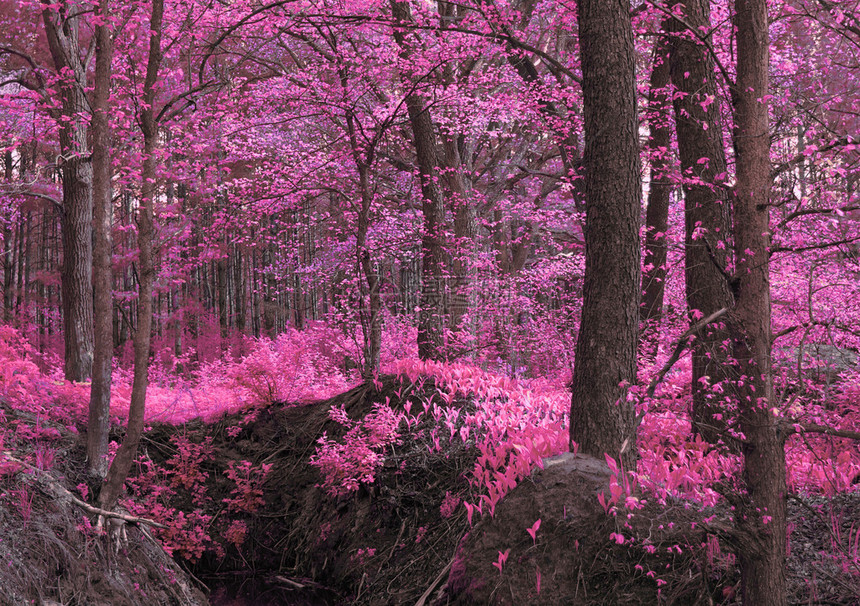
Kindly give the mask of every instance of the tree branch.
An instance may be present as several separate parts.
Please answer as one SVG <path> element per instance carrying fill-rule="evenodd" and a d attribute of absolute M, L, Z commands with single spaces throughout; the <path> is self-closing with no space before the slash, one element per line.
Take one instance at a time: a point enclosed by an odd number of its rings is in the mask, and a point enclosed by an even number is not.
<path fill-rule="evenodd" d="M 791 247 L 775 247 L 770 250 L 770 255 L 785 252 L 794 252 L 794 253 L 827 248 L 837 246 L 844 244 L 849 244 L 860 240 L 860 236 L 856 236 L 858 237 L 846 238 L 839 240 L 812 245 L 793 248 Z"/>
<path fill-rule="evenodd" d="M 822 326 L 835 329 L 860 337 L 860 330 L 856 330 L 844 325 L 835 323 L 833 320 L 815 320 L 803 323 L 785 328 L 777 332 L 772 335 L 772 342 L 801 328 L 807 328 L 811 326 Z"/>
<path fill-rule="evenodd" d="M 801 151 L 791 159 L 776 166 L 771 172 L 771 179 L 774 179 L 784 172 L 803 162 L 810 157 Z M 817 148 L 816 152 L 824 152 L 828 151 L 851 144 L 857 144 L 857 138 L 847 135 L 838 139 L 823 147 Z"/>
<path fill-rule="evenodd" d="M 858 210 L 860 210 L 860 205 L 852 205 L 838 208 L 818 209 L 802 209 L 793 211 L 788 215 L 777 225 L 775 229 L 782 229 L 786 224 L 795 219 L 802 216 L 817 214 L 831 214 L 841 212 L 846 213 Z"/>
<path fill-rule="evenodd" d="M 816 433 L 828 435 L 835 437 L 845 438 L 860 441 L 860 431 L 833 428 L 823 425 L 795 422 L 790 424 L 786 424 L 781 428 L 786 437 L 791 435 L 803 433 Z"/>
<path fill-rule="evenodd" d="M 712 323 L 718 320 L 728 312 L 728 308 L 724 307 L 699 321 L 682 334 L 677 341 L 673 353 L 664 365 L 651 381 L 646 392 L 648 398 L 653 398 L 656 387 L 679 359 L 684 350 L 687 346 L 687 342 L 690 337 L 697 334 L 707 326 Z"/>
<path fill-rule="evenodd" d="M 650 382 L 646 391 L 646 397 L 650 399 L 653 398 L 657 386 L 663 379 L 668 372 L 680 358 L 681 355 L 688 345 L 688 339 L 692 336 L 697 334 L 710 324 L 715 322 L 728 313 L 729 309 L 724 307 L 701 320 L 692 326 L 679 337 L 676 343 L 673 353 L 667 361 Z M 634 428 L 639 426 L 645 415 L 644 411 L 638 415 L 634 421 Z"/>

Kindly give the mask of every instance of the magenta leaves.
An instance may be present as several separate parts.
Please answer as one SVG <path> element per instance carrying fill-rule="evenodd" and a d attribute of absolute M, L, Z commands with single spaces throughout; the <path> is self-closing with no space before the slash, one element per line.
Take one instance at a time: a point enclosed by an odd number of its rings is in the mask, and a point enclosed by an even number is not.
<path fill-rule="evenodd" d="M 499 570 L 500 576 L 502 573 L 503 567 L 507 560 L 511 551 L 508 547 L 504 552 L 500 551 L 498 553 L 498 558 L 496 562 L 493 562 L 493 566 L 494 566 Z"/>
<path fill-rule="evenodd" d="M 171 478 L 171 486 L 175 488 L 183 488 L 191 494 L 193 503 L 201 503 L 205 496 L 205 481 L 210 474 L 202 470 L 201 465 L 210 459 L 213 451 L 211 437 L 207 437 L 199 444 L 192 443 L 185 435 L 177 434 L 170 439 L 177 446 L 177 452 L 167 462 L 169 466 Z"/>
<path fill-rule="evenodd" d="M 372 411 L 361 421 L 352 421 L 342 407 L 330 409 L 329 416 L 348 430 L 340 442 L 330 439 L 325 433 L 318 441 L 317 450 L 311 458 L 310 463 L 319 469 L 323 477 L 322 488 L 332 496 L 342 496 L 357 490 L 361 484 L 373 484 L 377 470 L 382 464 L 384 457 L 382 451 L 387 447 L 399 443 L 398 429 L 404 418 L 404 413 L 397 413 L 384 404 L 376 403 Z"/>
<path fill-rule="evenodd" d="M 259 467 L 254 467 L 250 461 L 242 461 L 238 463 L 231 461 L 228 468 L 224 473 L 237 484 L 231 492 L 233 498 L 223 499 L 230 511 L 250 513 L 254 513 L 265 504 L 262 486 L 272 466 L 271 464 L 263 464 Z"/>

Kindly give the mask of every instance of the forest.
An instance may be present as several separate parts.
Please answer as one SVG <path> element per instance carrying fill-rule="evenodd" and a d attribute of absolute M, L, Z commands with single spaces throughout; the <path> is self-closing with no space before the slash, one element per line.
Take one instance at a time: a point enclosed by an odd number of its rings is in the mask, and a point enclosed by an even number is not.
<path fill-rule="evenodd" d="M 335 604 L 860 604 L 860 0 L 0 0 L 0 554 L 0 606 Z"/>

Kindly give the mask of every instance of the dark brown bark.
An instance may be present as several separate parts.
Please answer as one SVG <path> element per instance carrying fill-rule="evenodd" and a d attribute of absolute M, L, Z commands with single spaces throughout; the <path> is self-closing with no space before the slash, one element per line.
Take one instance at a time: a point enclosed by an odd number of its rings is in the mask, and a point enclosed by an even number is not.
<path fill-rule="evenodd" d="M 8 324 L 12 322 L 13 312 L 13 280 L 14 262 L 12 231 L 9 224 L 4 221 L 0 226 L 3 243 L 2 259 L 0 261 L 3 271 L 3 321 Z M 11 151 L 7 151 L 4 155 L 4 178 L 7 183 L 11 183 L 13 176 L 13 160 Z"/>
<path fill-rule="evenodd" d="M 224 340 L 228 337 L 229 321 L 229 303 L 228 258 L 221 258 L 215 264 L 215 270 L 217 298 L 217 302 L 220 330 L 222 341 L 222 348 L 226 348 L 226 343 Z"/>
<path fill-rule="evenodd" d="M 648 115 L 649 132 L 648 143 L 650 162 L 650 178 L 646 218 L 644 270 L 642 280 L 643 293 L 640 308 L 640 317 L 646 331 L 657 329 L 662 318 L 666 274 L 668 214 L 672 187 L 667 175 L 670 167 L 668 156 L 671 141 L 671 126 L 668 114 L 669 106 L 668 86 L 670 81 L 669 44 L 662 36 L 656 42 L 653 54 L 653 64 L 649 82 Z"/>
<path fill-rule="evenodd" d="M 452 251 L 451 274 L 450 327 L 452 331 L 462 331 L 468 335 L 474 335 L 476 324 L 474 320 L 467 325 L 464 321 L 467 314 L 474 306 L 475 293 L 471 283 L 472 261 L 474 257 L 474 244 L 476 233 L 476 210 L 471 194 L 471 184 L 460 148 L 461 134 L 449 132 L 442 134 L 442 149 L 444 169 L 442 175 L 448 194 L 448 209 L 454 217 L 454 241 L 449 243 Z M 443 29 L 461 19 L 459 8 L 455 3 L 439 2 L 437 6 Z M 451 85 L 456 84 L 455 69 L 449 61 L 443 68 L 443 79 L 446 84 Z M 464 352 L 452 352 L 453 355 L 460 355 Z"/>
<path fill-rule="evenodd" d="M 422 247 L 422 279 L 419 303 L 418 334 L 418 354 L 421 359 L 440 359 L 443 355 L 443 317 L 445 289 L 442 270 L 444 209 L 442 192 L 438 180 L 437 142 L 431 115 L 423 99 L 415 90 L 415 84 L 408 78 L 402 77 L 406 95 L 405 100 L 415 146 L 421 186 L 423 222 Z M 406 24 L 412 20 L 407 0 L 391 0 L 392 13 L 395 24 Z M 395 27 L 393 35 L 400 49 L 400 55 L 405 65 L 410 60 L 411 53 L 402 30 Z"/>
<path fill-rule="evenodd" d="M 463 321 L 473 304 L 474 295 L 470 276 L 476 233 L 476 212 L 470 196 L 470 186 L 463 172 L 462 160 L 456 140 L 449 136 L 443 142 L 443 147 L 445 162 L 445 179 L 450 195 L 449 207 L 454 217 L 454 232 L 453 255 L 451 270 L 452 274 L 450 324 L 452 330 L 464 331 L 470 335 L 474 333 L 474 323 L 467 325 Z"/>
<path fill-rule="evenodd" d="M 156 164 L 155 151 L 158 126 L 154 114 L 155 88 L 162 57 L 161 42 L 163 7 L 163 0 L 153 0 L 150 27 L 149 53 L 143 89 L 143 102 L 139 117 L 144 143 L 141 179 L 141 194 L 138 220 L 139 280 L 138 324 L 134 339 L 134 374 L 126 433 L 111 465 L 99 496 L 99 505 L 105 509 L 111 509 L 120 495 L 136 454 L 144 426 L 145 405 L 148 377 L 153 308 L 152 292 L 155 273 L 153 259 L 153 246 L 154 232 L 153 209 L 156 185 Z"/>
<path fill-rule="evenodd" d="M 14 308 L 15 315 L 22 312 L 25 305 L 26 294 L 24 277 L 28 259 L 27 249 L 30 213 L 26 212 L 24 213 L 19 213 L 17 243 L 17 250 L 15 262 L 16 272 L 16 302 Z"/>
<path fill-rule="evenodd" d="M 244 274 L 243 270 L 244 266 L 244 257 L 240 248 L 235 245 L 233 259 L 234 264 L 233 269 L 233 278 L 236 314 L 236 328 L 240 333 L 244 333 L 246 325 L 246 306 L 245 289 Z"/>
<path fill-rule="evenodd" d="M 87 431 L 87 457 L 89 473 L 102 478 L 107 473 L 108 439 L 110 424 L 109 415 L 111 391 L 113 347 L 113 319 L 111 254 L 112 250 L 112 198 L 110 152 L 109 98 L 113 45 L 108 23 L 103 22 L 95 28 L 96 46 L 96 66 L 94 78 L 94 88 L 91 99 L 92 117 L 90 127 L 92 140 L 93 190 L 93 281 L 94 317 L 94 359 Z M 110 0 L 102 0 L 96 6 L 99 15 L 104 19 L 110 15 Z"/>
<path fill-rule="evenodd" d="M 639 319 L 640 257 L 638 232 L 640 212 L 639 154 L 635 91 L 634 52 L 630 12 L 627 4 L 602 0 L 582 0 L 578 5 L 579 31 L 583 77 L 586 209 L 584 298 L 573 373 L 570 439 L 585 453 L 600 456 L 606 453 L 622 460 L 627 470 L 635 466 L 636 448 L 633 404 L 627 400 L 627 387 L 635 382 Z"/>
<path fill-rule="evenodd" d="M 89 108 L 84 92 L 87 85 L 86 70 L 81 60 L 78 36 L 79 17 L 75 13 L 78 7 L 64 7 L 69 10 L 62 18 L 55 7 L 43 0 L 43 22 L 55 70 L 68 75 L 59 79 L 60 108 L 54 117 L 58 120 L 63 190 L 62 238 L 63 244 L 62 291 L 65 355 L 64 373 L 67 380 L 83 381 L 91 377 L 94 345 L 93 326 L 92 259 L 92 169 L 87 142 L 87 126 L 85 118 Z"/>
<path fill-rule="evenodd" d="M 772 414 L 773 390 L 770 362 L 771 327 L 771 309 L 769 277 L 769 202 L 771 186 L 770 139 L 767 103 L 769 55 L 767 6 L 765 0 L 737 0 L 735 20 L 737 31 L 737 80 L 732 89 L 737 176 L 734 225 L 736 273 L 735 306 L 729 324 L 733 339 L 738 371 L 744 379 L 737 387 L 740 431 L 746 436 L 742 448 L 744 462 L 743 477 L 746 493 L 736 512 L 737 525 L 746 539 L 739 549 L 743 603 L 752 606 L 784 606 L 787 601 L 785 571 L 786 543 L 786 474 L 784 441 L 778 430 L 778 418 Z"/>
<path fill-rule="evenodd" d="M 699 29 L 710 25 L 709 0 L 683 0 L 684 23 L 676 19 L 667 20 L 666 29 L 673 34 L 671 46 L 671 80 L 679 94 L 674 95 L 675 120 L 685 200 L 685 284 L 690 325 L 722 308 L 731 308 L 734 298 L 724 275 L 730 252 L 729 232 L 731 228 L 729 203 L 725 190 L 718 182 L 721 177 L 724 182 L 727 169 L 719 109 L 719 94 L 714 78 L 714 63 L 706 47 L 687 30 L 687 25 Z M 695 339 L 692 350 L 692 429 L 714 445 L 720 441 L 726 426 L 726 412 L 719 393 L 713 392 L 709 387 L 727 380 L 726 362 L 730 354 L 726 347 L 727 335 L 721 323 L 703 330 Z"/>

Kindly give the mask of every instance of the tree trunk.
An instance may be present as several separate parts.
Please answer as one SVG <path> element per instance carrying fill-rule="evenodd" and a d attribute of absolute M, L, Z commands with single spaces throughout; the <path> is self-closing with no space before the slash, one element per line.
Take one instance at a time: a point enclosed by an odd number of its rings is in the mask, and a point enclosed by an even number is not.
<path fill-rule="evenodd" d="M 229 314 L 228 295 L 229 291 L 228 270 L 228 258 L 220 258 L 215 262 L 216 294 L 220 331 L 222 342 L 222 351 L 226 351 L 227 344 L 226 339 L 228 335 L 229 327 Z"/>
<path fill-rule="evenodd" d="M 443 143 L 446 167 L 445 179 L 451 194 L 449 207 L 454 217 L 454 239 L 452 267 L 452 296 L 450 318 L 451 330 L 458 330 L 464 332 L 466 336 L 474 335 L 476 323 L 473 318 L 468 324 L 464 321 L 468 313 L 474 306 L 474 287 L 471 283 L 472 260 L 474 256 L 474 243 L 476 235 L 476 211 L 469 194 L 470 187 L 463 172 L 462 160 L 457 143 L 452 136 L 448 136 Z"/>
<path fill-rule="evenodd" d="M 738 382 L 740 429 L 746 438 L 741 448 L 744 460 L 743 478 L 746 490 L 743 505 L 736 510 L 737 524 L 746 539 L 739 549 L 743 603 L 752 606 L 784 606 L 787 601 L 785 571 L 786 543 L 786 474 L 784 441 L 778 430 L 778 418 L 771 412 L 773 389 L 770 363 L 771 311 L 769 276 L 769 202 L 771 186 L 770 139 L 767 102 L 769 55 L 767 6 L 765 0 L 737 0 L 735 20 L 737 31 L 737 80 L 732 89 L 737 176 L 734 222 L 736 273 L 735 306 L 730 321 L 737 369 L 743 380 Z"/>
<path fill-rule="evenodd" d="M 92 259 L 92 165 L 88 156 L 86 116 L 89 108 L 85 94 L 87 73 L 79 55 L 78 31 L 79 17 L 75 15 L 60 17 L 55 6 L 43 0 L 42 16 L 49 47 L 57 74 L 67 74 L 61 77 L 58 85 L 61 99 L 61 108 L 55 117 L 58 121 L 63 191 L 62 237 L 63 246 L 62 291 L 65 355 L 64 373 L 67 380 L 84 381 L 91 376 L 94 344 L 93 324 Z"/>
<path fill-rule="evenodd" d="M 3 277 L 3 319 L 4 323 L 8 324 L 12 323 L 13 311 L 12 296 L 13 292 L 13 257 L 14 259 L 12 233 L 9 223 L 3 221 L 0 227 L 3 243 L 2 259 Z M 13 160 L 11 151 L 7 151 L 4 155 L 4 178 L 7 183 L 12 182 L 13 170 Z M 9 219 L 11 222 L 11 215 Z"/>
<path fill-rule="evenodd" d="M 640 310 L 640 319 L 654 346 L 650 348 L 656 353 L 657 334 L 662 317 L 666 272 L 668 215 L 672 186 L 668 178 L 670 163 L 668 156 L 671 143 L 671 128 L 668 114 L 669 104 L 668 86 L 670 81 L 669 44 L 660 36 L 654 46 L 652 71 L 650 76 L 648 106 L 648 121 L 649 125 L 648 150 L 650 158 L 650 179 L 646 217 L 644 272 L 642 280 L 643 289 Z"/>
<path fill-rule="evenodd" d="M 87 459 L 89 472 L 103 479 L 107 471 L 110 398 L 111 394 L 113 346 L 112 295 L 112 189 L 111 185 L 109 103 L 111 68 L 113 49 L 109 23 L 103 21 L 95 28 L 96 46 L 96 66 L 94 88 L 91 101 L 92 117 L 90 128 L 92 137 L 93 191 L 93 241 L 94 353 L 93 370 L 87 431 Z M 107 19 L 110 14 L 110 0 L 101 0 L 96 8 L 101 19 Z"/>
<path fill-rule="evenodd" d="M 442 135 L 442 148 L 444 167 L 443 176 L 448 192 L 448 209 L 454 217 L 454 241 L 450 243 L 452 256 L 451 273 L 450 330 L 460 331 L 463 338 L 468 339 L 474 336 L 477 323 L 474 315 L 466 322 L 467 315 L 474 306 L 476 296 L 475 289 L 471 282 L 471 277 L 475 252 L 476 224 L 476 209 L 471 194 L 471 180 L 467 175 L 460 147 L 461 133 L 447 132 Z M 458 22 L 461 18 L 457 4 L 449 2 L 437 2 L 437 8 L 443 29 Z M 455 70 L 449 61 L 442 69 L 444 84 L 449 85 L 456 85 Z M 461 351 L 453 351 L 452 355 L 462 355 L 466 353 L 461 347 Z"/>
<path fill-rule="evenodd" d="M 633 404 L 627 400 L 627 388 L 635 382 L 639 316 L 640 261 L 638 236 L 640 208 L 639 154 L 635 91 L 634 52 L 630 12 L 627 4 L 602 0 L 582 0 L 578 5 L 584 100 L 586 209 L 584 299 L 573 374 L 570 437 L 584 453 L 601 456 L 605 453 L 622 460 L 627 470 L 635 466 L 636 450 Z"/>
<path fill-rule="evenodd" d="M 438 182 L 438 162 L 436 150 L 437 142 L 431 115 L 423 100 L 415 91 L 414 79 L 400 76 L 406 93 L 405 101 L 415 146 L 421 186 L 423 219 L 422 250 L 422 277 L 419 306 L 418 331 L 418 353 L 420 359 L 440 359 L 443 355 L 443 317 L 445 289 L 442 272 L 444 207 L 442 191 Z M 412 21 L 407 0 L 391 0 L 392 13 L 395 24 L 401 25 Z M 411 61 L 411 53 L 402 30 L 395 26 L 393 35 L 400 49 L 400 55 L 404 65 Z"/>
<path fill-rule="evenodd" d="M 138 324 L 134 339 L 134 373 L 128 422 L 125 436 L 110 467 L 99 497 L 100 507 L 107 509 L 112 508 L 120 495 L 136 454 L 144 426 L 145 402 L 147 389 L 153 309 L 152 291 L 155 273 L 153 259 L 153 246 L 154 232 L 153 209 L 155 195 L 156 165 L 155 151 L 158 127 L 154 112 L 155 88 L 162 56 L 161 43 L 163 0 L 153 0 L 151 13 L 149 54 L 143 90 L 143 102 L 139 117 L 144 140 L 141 194 L 138 225 L 139 263 L 139 289 Z"/>
<path fill-rule="evenodd" d="M 238 333 L 244 333 L 246 325 L 246 305 L 244 275 L 243 271 L 244 265 L 242 250 L 239 246 L 234 246 L 233 267 L 233 278 L 234 288 L 236 321 L 235 325 Z"/>
<path fill-rule="evenodd" d="M 710 25 L 709 0 L 685 0 L 682 4 L 686 25 L 675 19 L 667 19 L 667 30 L 675 34 L 671 46 L 671 67 L 672 81 L 679 94 L 674 95 L 675 120 L 685 199 L 685 279 L 688 310 L 691 325 L 723 308 L 732 308 L 733 297 L 725 276 L 731 246 L 728 235 L 731 228 L 729 206 L 725 190 L 717 181 L 724 181 L 727 169 L 719 110 L 719 95 L 714 78 L 714 64 L 706 46 L 689 38 L 694 34 L 687 31 L 687 24 L 696 28 L 696 34 Z M 720 396 L 709 387 L 727 380 L 727 361 L 731 353 L 727 348 L 728 335 L 721 325 L 707 327 L 695 339 L 692 352 L 692 423 L 694 431 L 713 444 L 720 442 L 726 427 L 726 411 Z"/>

